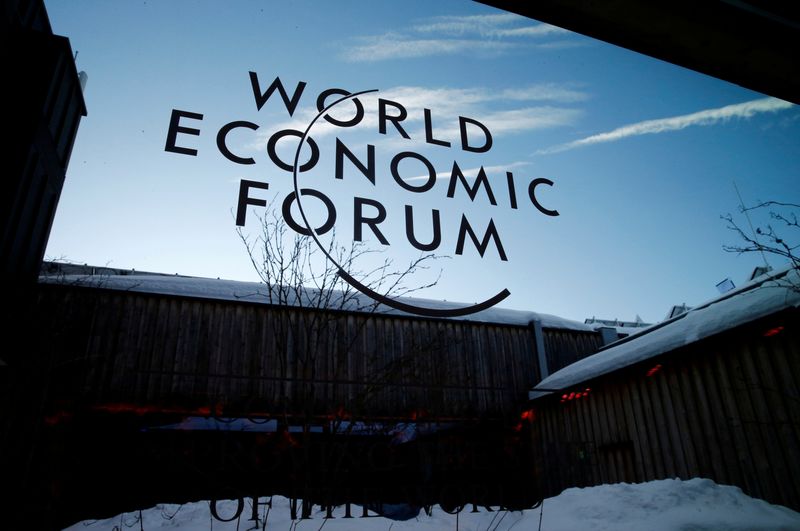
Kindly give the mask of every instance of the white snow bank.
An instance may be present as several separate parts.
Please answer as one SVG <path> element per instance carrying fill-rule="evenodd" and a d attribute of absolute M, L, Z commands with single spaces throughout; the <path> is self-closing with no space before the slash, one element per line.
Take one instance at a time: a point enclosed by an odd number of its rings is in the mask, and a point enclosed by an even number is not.
<path fill-rule="evenodd" d="M 638 484 L 623 483 L 590 488 L 570 488 L 553 499 L 545 500 L 542 529 L 550 531 L 563 530 L 665 531 L 670 530 L 800 530 L 800 513 L 747 496 L 738 487 L 718 485 L 709 479 L 694 478 L 687 481 L 670 479 Z"/>
<path fill-rule="evenodd" d="M 544 501 L 543 507 L 519 512 L 487 512 L 485 508 L 479 507 L 480 512 L 473 514 L 471 505 L 458 515 L 458 528 L 464 530 L 534 530 L 539 528 L 540 511 L 543 531 L 662 531 L 685 530 L 723 531 L 748 530 L 800 530 L 800 513 L 747 496 L 737 487 L 719 485 L 708 479 L 695 478 L 687 481 L 670 479 L 638 484 L 623 483 L 585 488 L 572 488 Z M 317 531 L 324 522 L 326 531 L 400 531 L 407 530 L 450 531 L 456 528 L 456 517 L 435 506 L 430 517 L 422 511 L 418 517 L 405 521 L 393 521 L 381 517 L 342 519 L 343 508 L 334 509 L 334 519 L 324 520 L 325 513 L 315 507 L 311 519 L 296 521 L 297 525 L 292 529 L 288 499 L 275 495 L 265 529 Z M 251 500 L 245 500 L 240 522 L 212 520 L 208 502 L 196 502 L 183 505 L 161 505 L 142 511 L 143 521 L 141 527 L 147 530 L 165 529 L 189 531 L 206 531 L 212 527 L 217 530 L 251 529 Z M 139 529 L 138 512 L 120 515 L 106 520 L 80 522 L 70 527 L 68 531 L 111 531 L 115 529 Z M 228 518 L 236 514 L 237 501 L 221 501 L 216 504 L 219 517 Z M 262 525 L 265 509 L 262 504 L 259 512 Z M 360 509 L 354 508 L 353 515 L 361 515 Z"/>
<path fill-rule="evenodd" d="M 533 390 L 561 390 L 678 348 L 701 339 L 769 315 L 786 308 L 800 306 L 800 293 L 790 287 L 800 285 L 800 276 L 796 270 L 785 269 L 772 275 L 761 277 L 739 288 L 714 299 L 668 321 L 645 330 L 625 341 L 576 362 L 550 375 L 537 385 Z"/>
<path fill-rule="evenodd" d="M 262 283 L 163 275 L 137 275 L 82 275 L 40 276 L 39 281 L 43 283 L 66 284 L 120 290 L 221 300 L 228 300 L 261 303 L 268 303 L 268 286 Z M 579 322 L 548 314 L 499 308 L 490 309 L 456 319 L 481 322 L 527 326 L 532 320 L 540 320 L 543 327 L 585 331 L 593 331 L 592 327 Z M 442 309 L 456 308 L 466 306 L 462 303 L 416 298 L 401 298 L 399 300 L 427 308 Z M 345 309 L 354 310 L 370 306 L 371 300 L 365 296 L 358 293 L 345 304 Z M 405 312 L 380 306 L 377 311 L 382 314 L 409 315 Z M 313 289 L 305 289 L 303 293 L 303 302 L 314 295 Z M 290 304 L 298 306 L 300 301 L 290 300 Z M 331 307 L 339 307 L 338 301 L 334 300 Z M 290 293 L 290 299 L 297 299 Z"/>

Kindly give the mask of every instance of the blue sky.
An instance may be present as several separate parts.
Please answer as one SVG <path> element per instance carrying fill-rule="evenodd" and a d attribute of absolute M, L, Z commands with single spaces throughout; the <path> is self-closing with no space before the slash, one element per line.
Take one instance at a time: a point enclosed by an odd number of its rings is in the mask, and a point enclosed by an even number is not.
<path fill-rule="evenodd" d="M 257 280 L 236 230 L 234 215 L 241 178 L 269 183 L 269 192 L 252 194 L 279 203 L 292 189 L 291 174 L 276 167 L 266 154 L 266 139 L 285 128 L 303 129 L 316 114 L 316 95 L 330 87 L 354 91 L 378 89 L 377 96 L 362 97 L 366 117 L 357 128 L 316 125 L 310 133 L 320 147 L 320 163 L 301 177 L 301 186 L 315 187 L 330 197 L 337 209 L 336 238 L 346 244 L 353 239 L 353 197 L 358 196 L 382 202 L 388 215 L 381 227 L 391 245 L 369 244 L 400 264 L 420 254 L 405 240 L 404 206 L 412 204 L 422 240 L 429 234 L 431 209 L 440 209 L 443 238 L 437 253 L 451 257 L 436 263 L 442 279 L 423 296 L 474 303 L 507 288 L 512 294 L 501 306 L 551 313 L 579 320 L 590 317 L 661 320 L 672 304 L 696 304 L 717 294 L 714 284 L 729 276 L 738 285 L 761 258 L 724 253 L 722 245 L 738 243 L 719 215 L 738 210 L 734 180 L 747 203 L 763 200 L 800 201 L 800 109 L 785 102 L 595 40 L 471 2 L 381 2 L 46 2 L 54 32 L 70 37 L 79 68 L 90 75 L 85 96 L 89 115 L 82 121 L 46 256 L 99 265 L 243 280 Z M 420 194 L 403 189 L 390 177 L 390 160 L 405 150 L 425 155 L 440 175 L 431 191 Z M 333 151 L 336 137 L 362 155 L 368 143 L 376 146 L 376 185 L 355 172 L 333 179 Z M 459 221 L 464 214 L 479 232 L 493 219 L 509 260 L 503 262 L 492 245 L 482 259 L 469 244 L 461 256 L 454 255 Z M 491 205 L 483 192 L 472 202 L 462 188 L 446 197 L 452 163 L 465 170 L 484 167 L 499 205 Z M 257 72 L 263 88 L 278 76 L 291 93 L 300 81 L 308 83 L 292 117 L 276 95 L 257 111 L 248 72 Z M 196 158 L 163 150 L 172 109 L 204 114 L 203 120 L 183 124 L 201 129 L 200 136 L 181 135 L 178 143 L 199 150 Z M 479 120 L 491 131 L 494 143 L 487 153 L 468 153 L 458 146 L 458 116 Z M 404 125 L 412 139 L 404 139 L 390 127 L 386 135 L 378 133 L 377 97 L 399 102 L 409 111 Z M 256 159 L 256 165 L 238 165 L 222 157 L 214 142 L 219 128 L 236 119 L 258 123 L 258 131 L 239 129 L 228 138 L 232 151 Z M 538 186 L 541 203 L 561 213 L 556 217 L 541 215 L 526 197 L 529 181 L 548 178 L 554 186 Z M 399 169 L 406 183 L 420 185 L 426 172 L 421 163 L 405 159 Z M 435 137 L 453 142 L 450 148 L 424 143 L 423 112 L 430 108 Z M 506 171 L 514 174 L 519 209 L 510 209 Z M 278 143 L 278 153 L 290 160 L 294 149 L 289 140 Z M 352 103 L 343 103 L 332 115 L 352 117 Z M 256 218 L 249 214 L 245 231 L 257 231 Z"/>

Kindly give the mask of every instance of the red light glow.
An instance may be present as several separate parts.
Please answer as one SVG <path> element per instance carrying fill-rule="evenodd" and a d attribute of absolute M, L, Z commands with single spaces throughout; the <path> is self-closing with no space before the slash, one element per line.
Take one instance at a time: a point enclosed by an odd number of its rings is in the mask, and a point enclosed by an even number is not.
<path fill-rule="evenodd" d="M 567 394 L 566 393 L 561 396 L 560 402 L 563 403 L 568 401 L 575 400 L 580 398 L 587 397 L 591 391 L 591 388 L 587 388 L 583 391 L 571 392 Z"/>
<path fill-rule="evenodd" d="M 93 410 L 112 414 L 131 413 L 140 416 L 148 414 L 163 414 L 188 416 L 192 415 L 197 416 L 211 416 L 212 412 L 211 408 L 207 406 L 196 408 L 170 407 L 166 407 L 158 405 L 140 405 L 128 403 L 108 403 L 104 404 L 99 404 L 92 407 Z M 216 404 L 213 410 L 214 414 L 221 416 L 223 412 L 222 404 Z"/>
<path fill-rule="evenodd" d="M 661 370 L 662 366 L 661 364 L 657 364 L 649 370 L 647 371 L 646 376 L 650 377 L 652 376 Z"/>
<path fill-rule="evenodd" d="M 782 331 L 784 330 L 784 326 L 777 326 L 766 331 L 763 335 L 765 337 L 770 337 L 774 336 L 778 334 Z"/>

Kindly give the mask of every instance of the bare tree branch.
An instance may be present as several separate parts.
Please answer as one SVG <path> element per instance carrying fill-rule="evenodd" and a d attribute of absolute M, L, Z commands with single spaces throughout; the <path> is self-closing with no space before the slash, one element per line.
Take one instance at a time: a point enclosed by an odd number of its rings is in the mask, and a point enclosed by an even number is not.
<path fill-rule="evenodd" d="M 767 256 L 776 257 L 787 261 L 795 269 L 800 271 L 800 257 L 797 252 L 800 247 L 800 226 L 797 215 L 800 210 L 800 204 L 787 202 L 773 201 L 762 201 L 752 206 L 741 206 L 738 211 L 745 216 L 752 212 L 759 213 L 767 213 L 770 219 L 778 223 L 777 228 L 771 223 L 765 223 L 755 227 L 752 233 L 747 233 L 731 214 L 720 216 L 727 224 L 727 228 L 736 234 L 741 243 L 730 245 L 723 245 L 723 250 L 739 254 L 756 252 L 761 254 L 766 262 Z M 791 289 L 800 292 L 800 284 L 789 282 Z"/>

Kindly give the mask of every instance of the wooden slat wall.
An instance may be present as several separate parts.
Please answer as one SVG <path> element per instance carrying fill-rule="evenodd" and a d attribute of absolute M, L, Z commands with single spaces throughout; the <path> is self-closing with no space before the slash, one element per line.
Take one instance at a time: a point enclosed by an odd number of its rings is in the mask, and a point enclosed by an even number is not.
<path fill-rule="evenodd" d="M 528 327 L 449 320 L 418 319 L 394 316 L 313 311 L 230 301 L 205 300 L 70 286 L 42 285 L 39 289 L 39 319 L 50 321 L 39 340 L 39 348 L 56 354 L 58 371 L 50 398 L 88 405 L 124 404 L 196 407 L 221 404 L 233 410 L 274 414 L 327 415 L 341 408 L 354 415 L 401 417 L 416 412 L 436 417 L 500 417 L 517 414 L 527 401 L 528 390 L 540 380 L 533 335 Z M 570 342 L 568 335 L 558 333 L 560 342 Z M 574 342 L 587 342 L 582 333 Z"/>
<path fill-rule="evenodd" d="M 562 395 L 548 397 L 536 402 L 535 440 L 540 440 L 546 495 L 553 495 L 568 487 L 614 482 L 638 482 L 675 477 L 707 477 L 720 483 L 737 485 L 750 495 L 800 510 L 800 341 L 798 312 L 793 310 L 679 349 L 644 364 L 601 377 L 567 393 L 590 389 L 589 396 L 561 402 Z M 777 325 L 785 326 L 776 336 L 764 336 L 764 332 Z M 647 370 L 660 363 L 662 369 L 648 377 Z"/>
<path fill-rule="evenodd" d="M 551 374 L 564 367 L 596 352 L 603 345 L 601 335 L 596 332 L 586 332 L 548 328 L 544 328 L 543 335 L 548 368 Z"/>

